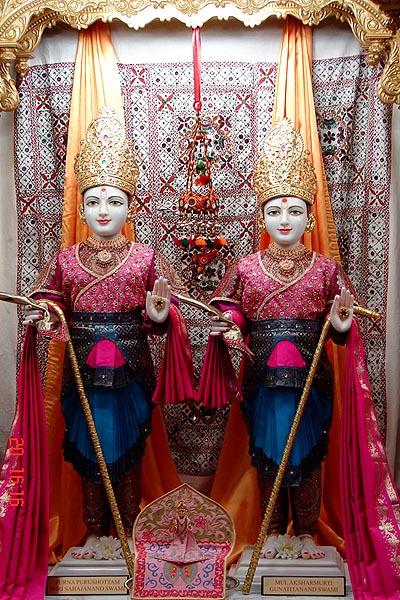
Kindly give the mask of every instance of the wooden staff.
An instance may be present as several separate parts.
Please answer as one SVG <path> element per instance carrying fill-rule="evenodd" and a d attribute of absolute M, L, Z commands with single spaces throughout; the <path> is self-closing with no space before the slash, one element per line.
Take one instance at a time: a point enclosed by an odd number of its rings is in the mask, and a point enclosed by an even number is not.
<path fill-rule="evenodd" d="M 329 318 L 324 325 L 316 348 L 306 380 L 288 437 L 279 467 L 274 482 L 267 507 L 262 522 L 261 527 L 252 555 L 243 586 L 243 594 L 249 595 L 254 576 L 259 560 L 264 542 L 276 503 L 290 455 L 308 397 L 328 333 L 330 326 Z M 354 313 L 374 319 L 378 319 L 381 315 L 378 313 L 358 306 L 354 306 Z"/>

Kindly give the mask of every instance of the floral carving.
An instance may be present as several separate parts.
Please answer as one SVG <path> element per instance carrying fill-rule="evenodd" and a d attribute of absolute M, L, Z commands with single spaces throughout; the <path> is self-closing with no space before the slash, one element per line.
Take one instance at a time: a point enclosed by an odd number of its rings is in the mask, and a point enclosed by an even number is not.
<path fill-rule="evenodd" d="M 372 66 L 376 66 L 385 55 L 387 50 L 387 43 L 380 41 L 373 41 L 369 46 L 367 50 L 367 57 L 368 63 Z"/>
<path fill-rule="evenodd" d="M 27 70 L 27 58 L 41 39 L 43 31 L 61 21 L 77 29 L 86 28 L 97 20 L 111 21 L 118 18 L 130 27 L 139 28 L 156 19 L 162 20 L 176 18 L 190 27 L 201 25 L 210 18 L 234 16 L 242 20 L 245 25 L 253 26 L 272 16 L 282 18 L 291 15 L 309 25 L 317 25 L 323 20 L 332 16 L 348 23 L 354 34 L 366 50 L 369 63 L 374 65 L 383 58 L 388 60 L 379 85 L 379 96 L 383 102 L 390 103 L 399 101 L 400 71 L 398 57 L 399 43 L 398 34 L 394 35 L 391 29 L 391 19 L 371 0 L 293 0 L 289 2 L 281 0 L 109 0 L 105 2 L 78 0 L 2 0 L 0 4 L 0 53 L 13 47 L 15 55 L 12 60 L 0 58 L 0 110 L 15 110 L 19 101 L 15 83 L 9 74 L 9 66 L 16 60 L 18 73 L 22 76 Z"/>

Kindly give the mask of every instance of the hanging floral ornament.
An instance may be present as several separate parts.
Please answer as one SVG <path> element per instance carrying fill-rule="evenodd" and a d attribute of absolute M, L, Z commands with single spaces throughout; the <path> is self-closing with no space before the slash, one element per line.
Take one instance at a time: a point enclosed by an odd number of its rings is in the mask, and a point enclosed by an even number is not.
<path fill-rule="evenodd" d="M 219 206 L 218 199 L 213 186 L 212 173 L 213 162 L 216 157 L 211 138 L 209 134 L 210 126 L 201 116 L 201 63 L 200 52 L 201 48 L 200 29 L 195 27 L 193 34 L 194 93 L 195 98 L 193 106 L 195 111 L 194 122 L 188 138 L 186 159 L 187 163 L 187 174 L 185 191 L 179 201 L 179 210 L 182 217 L 182 227 L 185 231 L 182 236 L 176 239 L 177 245 L 183 250 L 190 252 L 196 277 L 201 279 L 208 264 L 215 259 L 219 250 L 227 245 L 225 238 L 219 231 L 216 220 Z"/>

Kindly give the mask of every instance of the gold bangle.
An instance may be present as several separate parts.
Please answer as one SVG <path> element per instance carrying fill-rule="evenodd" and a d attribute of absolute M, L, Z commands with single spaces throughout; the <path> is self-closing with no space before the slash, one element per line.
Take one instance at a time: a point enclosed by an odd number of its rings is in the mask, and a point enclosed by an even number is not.
<path fill-rule="evenodd" d="M 165 308 L 166 302 L 165 298 L 156 295 L 152 295 L 152 303 L 157 312 L 160 312 Z"/>

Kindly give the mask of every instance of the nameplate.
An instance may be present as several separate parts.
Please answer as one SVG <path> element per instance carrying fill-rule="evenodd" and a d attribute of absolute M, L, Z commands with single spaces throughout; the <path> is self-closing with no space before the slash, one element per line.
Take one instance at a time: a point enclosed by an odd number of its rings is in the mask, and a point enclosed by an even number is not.
<path fill-rule="evenodd" d="M 271 596 L 298 596 L 346 596 L 345 576 L 282 576 L 268 575 L 261 577 L 261 594 Z"/>
<path fill-rule="evenodd" d="M 70 595 L 128 595 L 128 591 L 124 584 L 127 580 L 127 576 L 48 576 L 47 583 L 46 594 L 59 596 Z"/>

